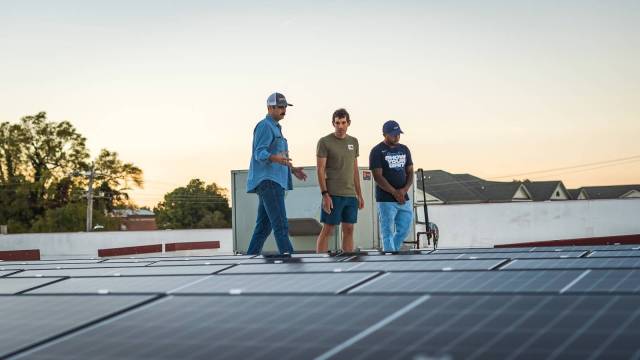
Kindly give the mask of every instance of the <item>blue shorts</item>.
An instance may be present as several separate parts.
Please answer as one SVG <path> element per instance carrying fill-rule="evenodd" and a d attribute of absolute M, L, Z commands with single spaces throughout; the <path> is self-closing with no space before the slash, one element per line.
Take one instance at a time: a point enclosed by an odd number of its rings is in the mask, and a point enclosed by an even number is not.
<path fill-rule="evenodd" d="M 349 223 L 353 224 L 357 223 L 358 207 L 358 199 L 354 197 L 336 196 L 330 195 L 333 203 L 333 207 L 331 214 L 327 214 L 321 206 L 321 222 L 330 225 L 337 225 L 341 223 Z"/>

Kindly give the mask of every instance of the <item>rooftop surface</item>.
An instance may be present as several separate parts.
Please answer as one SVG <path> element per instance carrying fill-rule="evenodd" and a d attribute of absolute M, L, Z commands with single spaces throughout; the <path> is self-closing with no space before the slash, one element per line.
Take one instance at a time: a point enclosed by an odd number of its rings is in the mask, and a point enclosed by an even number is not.
<path fill-rule="evenodd" d="M 137 258 L 63 259 L 22 262 L 0 262 L 0 317 L 3 329 L 0 333 L 0 358 L 59 359 L 113 359 L 306 358 L 329 359 L 392 358 L 415 359 L 504 358 L 640 358 L 640 244 L 551 248 L 437 249 L 390 255 L 371 252 L 356 255 L 332 256 L 299 253 L 288 259 L 243 256 L 141 257 Z"/>

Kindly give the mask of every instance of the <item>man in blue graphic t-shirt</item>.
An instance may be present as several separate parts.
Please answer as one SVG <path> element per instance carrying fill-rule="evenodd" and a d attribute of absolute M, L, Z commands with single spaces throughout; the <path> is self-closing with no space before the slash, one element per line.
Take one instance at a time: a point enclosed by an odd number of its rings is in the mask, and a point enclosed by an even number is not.
<path fill-rule="evenodd" d="M 380 228 L 380 232 L 383 242 L 383 250 L 392 252 L 399 251 L 404 240 L 410 232 L 413 221 L 413 208 L 407 193 L 413 182 L 413 164 L 409 147 L 399 143 L 401 131 L 399 124 L 395 121 L 389 120 L 383 126 L 384 141 L 375 146 L 370 153 L 369 161 L 376 185 L 376 198 Z"/>

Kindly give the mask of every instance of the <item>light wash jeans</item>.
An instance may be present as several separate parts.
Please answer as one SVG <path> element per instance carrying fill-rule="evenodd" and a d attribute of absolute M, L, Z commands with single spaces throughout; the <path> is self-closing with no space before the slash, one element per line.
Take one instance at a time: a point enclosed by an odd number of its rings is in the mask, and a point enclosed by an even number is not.
<path fill-rule="evenodd" d="M 406 201 L 403 205 L 396 202 L 377 202 L 378 212 L 378 216 L 380 227 L 380 233 L 383 243 L 383 250 L 391 252 L 395 251 L 399 251 L 405 239 L 411 230 L 413 222 L 413 209 L 410 201 Z"/>

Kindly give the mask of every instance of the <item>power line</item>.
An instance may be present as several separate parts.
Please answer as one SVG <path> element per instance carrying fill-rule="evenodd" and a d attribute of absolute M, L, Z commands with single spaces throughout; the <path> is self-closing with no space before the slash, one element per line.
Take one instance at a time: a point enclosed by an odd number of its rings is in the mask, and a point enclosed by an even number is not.
<path fill-rule="evenodd" d="M 577 165 L 541 170 L 516 174 L 500 176 L 489 177 L 489 179 L 496 179 L 505 178 L 512 177 L 510 178 L 534 174 L 552 172 L 578 168 L 599 165 L 614 163 L 622 161 L 635 160 L 640 160 L 640 155 L 633 156 L 622 158 L 608 160 L 596 162 Z"/>

